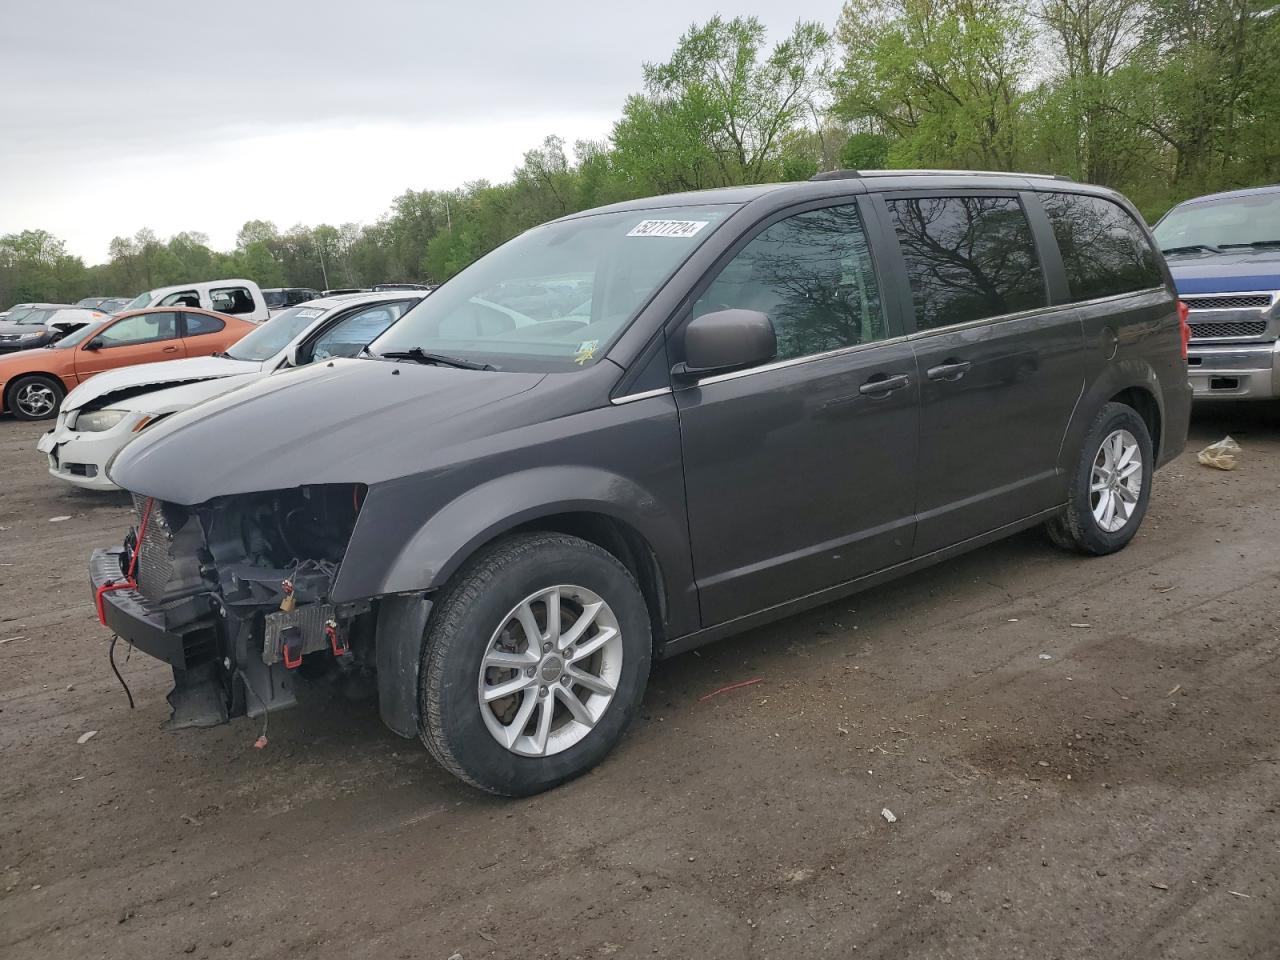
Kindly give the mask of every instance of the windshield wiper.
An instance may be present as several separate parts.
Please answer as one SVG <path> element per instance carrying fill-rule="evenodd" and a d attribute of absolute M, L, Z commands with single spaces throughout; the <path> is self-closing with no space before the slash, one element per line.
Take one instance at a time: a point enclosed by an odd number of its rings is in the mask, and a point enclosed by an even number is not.
<path fill-rule="evenodd" d="M 1202 243 L 1197 243 L 1167 248 L 1162 248 L 1162 253 L 1166 255 L 1178 253 L 1204 251 L 1215 253 L 1221 253 L 1221 248 L 1216 246 Z"/>
<path fill-rule="evenodd" d="M 1270 240 L 1261 240 L 1244 243 L 1225 243 L 1220 245 L 1221 249 L 1234 248 L 1264 248 L 1280 246 L 1280 239 L 1274 239 Z"/>
<path fill-rule="evenodd" d="M 425 351 L 420 347 L 414 347 L 406 351 L 391 351 L 379 354 L 370 353 L 375 357 L 395 360 L 408 359 L 422 364 L 446 366 L 462 369 L 475 370 L 495 370 L 496 368 L 490 364 Z"/>

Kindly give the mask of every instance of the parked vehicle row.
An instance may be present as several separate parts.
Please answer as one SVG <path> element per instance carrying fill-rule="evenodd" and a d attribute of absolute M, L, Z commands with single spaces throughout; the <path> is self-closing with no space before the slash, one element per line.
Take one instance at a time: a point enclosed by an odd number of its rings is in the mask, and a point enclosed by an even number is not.
<path fill-rule="evenodd" d="M 320 292 L 312 288 L 294 287 L 268 288 L 262 290 L 263 296 L 269 310 L 273 315 L 282 310 L 316 299 L 321 296 Z"/>
<path fill-rule="evenodd" d="M 107 370 L 167 359 L 211 355 L 222 351 L 255 328 L 254 323 L 196 308 L 148 308 L 127 311 L 112 317 L 104 315 L 41 349 L 27 350 L 0 357 L 0 412 L 8 411 L 21 420 L 36 420 L 54 417 L 66 393 L 90 377 Z"/>
<path fill-rule="evenodd" d="M 219 353 L 208 356 L 126 367 L 102 373 L 74 388 L 63 400 L 55 427 L 38 441 L 38 449 L 48 457 L 50 474 L 79 486 L 97 489 L 116 489 L 104 470 L 113 456 L 139 433 L 171 415 L 281 369 L 339 357 L 354 357 L 423 297 L 420 291 L 385 294 L 368 294 L 321 299 L 284 310 Z"/>
<path fill-rule="evenodd" d="M 1097 555 L 1123 549 L 1143 522 L 1154 471 L 1183 449 L 1191 400 L 1186 355 L 1188 328 L 1168 268 L 1134 209 L 1115 192 L 1043 176 L 842 171 L 807 183 L 734 188 L 638 200 L 573 215 L 528 231 L 478 261 L 412 308 L 355 357 L 319 357 L 298 344 L 285 368 L 160 417 L 106 460 L 107 479 L 134 496 L 137 523 L 120 544 L 93 552 L 89 571 L 103 624 L 174 669 L 174 724 L 200 726 L 290 706 L 302 674 L 354 663 L 375 671 L 381 716 L 396 734 L 420 738 L 444 768 L 482 789 L 513 796 L 544 790 L 592 768 L 618 741 L 640 702 L 651 661 L 849 594 L 1040 523 L 1066 548 Z M 82 425 L 154 412 L 120 407 L 128 388 L 93 392 L 60 426 L 84 441 Z"/>
<path fill-rule="evenodd" d="M 59 340 L 68 334 L 99 321 L 108 315 L 99 310 L 65 305 L 41 303 L 16 304 L 0 324 L 0 355 L 45 346 Z"/>

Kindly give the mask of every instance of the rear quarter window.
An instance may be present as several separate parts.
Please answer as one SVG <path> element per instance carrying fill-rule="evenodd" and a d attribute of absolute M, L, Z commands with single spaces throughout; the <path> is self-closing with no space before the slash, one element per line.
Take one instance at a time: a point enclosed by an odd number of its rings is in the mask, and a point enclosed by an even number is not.
<path fill-rule="evenodd" d="M 1144 231 L 1123 207 L 1107 198 L 1065 193 L 1044 193 L 1039 195 L 1059 246 L 1074 302 L 1133 292 L 1163 285 L 1164 281 L 1158 258 Z"/>
<path fill-rule="evenodd" d="M 242 287 L 218 288 L 210 290 L 211 308 L 220 313 L 233 315 L 251 313 L 256 309 L 253 296 L 247 288 Z"/>
<path fill-rule="evenodd" d="M 196 336 L 210 334 L 219 332 L 225 328 L 225 322 L 217 318 L 202 314 L 186 313 L 185 318 L 186 329 L 185 336 Z"/>

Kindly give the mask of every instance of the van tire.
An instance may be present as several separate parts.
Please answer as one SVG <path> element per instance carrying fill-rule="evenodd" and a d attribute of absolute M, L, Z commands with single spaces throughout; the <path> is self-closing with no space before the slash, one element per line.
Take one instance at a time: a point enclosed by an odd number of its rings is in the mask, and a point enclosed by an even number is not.
<path fill-rule="evenodd" d="M 618 743 L 642 699 L 652 658 L 652 634 L 646 602 L 632 574 L 617 558 L 593 543 L 569 535 L 548 532 L 516 535 L 493 545 L 472 559 L 444 588 L 425 628 L 419 692 L 419 736 L 435 760 L 458 778 L 483 791 L 503 796 L 526 796 L 547 790 L 589 771 Z M 621 638 L 608 646 L 616 680 L 611 698 L 598 702 L 590 690 L 570 685 L 587 703 L 605 703 L 592 727 L 574 726 L 555 678 L 544 684 L 543 668 L 554 674 L 555 664 L 529 662 L 528 671 L 536 678 L 507 701 L 517 718 L 526 699 L 550 688 L 551 709 L 557 712 L 561 741 L 572 744 L 541 756 L 522 754 L 500 742 L 493 726 L 503 724 L 482 700 L 483 685 L 489 682 L 482 666 L 499 637 L 527 637 L 529 631 L 517 628 L 512 615 L 540 591 L 569 584 L 602 601 Z M 519 742 L 534 745 L 542 703 L 534 700 L 528 735 Z M 580 617 L 586 610 L 585 602 L 575 607 L 571 591 L 565 591 L 565 611 Z M 539 629 L 544 629 L 549 602 L 544 601 Z M 605 628 L 592 625 L 589 630 L 598 637 L 606 636 Z M 541 656 L 530 643 L 528 649 L 516 655 Z M 574 682 L 567 667 L 558 683 Z M 521 722 L 512 717 L 508 730 Z"/>
<path fill-rule="evenodd" d="M 56 417 L 65 394 L 65 387 L 56 377 L 40 374 L 34 374 L 21 377 L 14 382 L 9 389 L 5 405 L 16 419 L 26 421 L 37 421 Z"/>
<path fill-rule="evenodd" d="M 1071 473 L 1067 505 L 1061 513 L 1045 524 L 1049 537 L 1058 547 L 1098 557 L 1122 550 L 1133 538 L 1140 527 L 1149 503 L 1154 465 L 1153 444 L 1145 421 L 1133 408 L 1121 403 L 1109 402 L 1101 410 L 1087 433 L 1077 460 Z M 1107 454 L 1103 449 L 1104 442 L 1117 444 L 1127 452 L 1136 444 L 1136 455 L 1139 460 L 1140 487 L 1132 503 L 1124 502 L 1123 507 L 1129 513 L 1117 529 L 1107 529 L 1095 514 L 1099 501 L 1094 499 L 1094 487 L 1113 471 L 1104 464 Z"/>

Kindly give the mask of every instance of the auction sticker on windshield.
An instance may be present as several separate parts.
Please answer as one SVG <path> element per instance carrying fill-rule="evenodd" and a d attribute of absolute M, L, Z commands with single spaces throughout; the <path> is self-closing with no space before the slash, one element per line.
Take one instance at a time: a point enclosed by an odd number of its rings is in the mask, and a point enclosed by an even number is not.
<path fill-rule="evenodd" d="M 694 236 L 707 225 L 709 221 L 684 220 L 643 220 L 628 232 L 627 237 L 663 237 L 686 238 Z"/>

